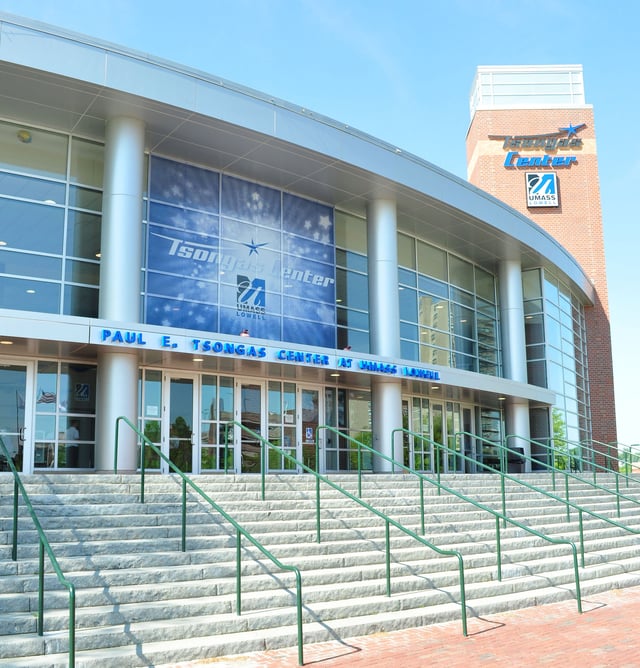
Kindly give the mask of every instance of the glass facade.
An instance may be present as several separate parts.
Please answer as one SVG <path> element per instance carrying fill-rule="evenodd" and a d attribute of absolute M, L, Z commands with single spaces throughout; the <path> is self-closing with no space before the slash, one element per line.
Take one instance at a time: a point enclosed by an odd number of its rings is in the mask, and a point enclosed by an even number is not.
<path fill-rule="evenodd" d="M 523 272 L 523 284 L 528 374 L 529 383 L 552 389 L 556 393 L 557 399 L 552 411 L 552 435 L 558 439 L 580 442 L 591 434 L 587 369 L 586 334 L 583 306 L 571 290 L 547 270 L 536 269 Z M 532 438 L 548 436 L 542 432 L 536 435 L 532 434 Z"/>
<path fill-rule="evenodd" d="M 495 277 L 484 269 L 422 241 L 400 234 L 398 239 L 399 265 L 401 356 L 407 359 L 499 376 L 501 371 L 498 320 L 498 309 Z"/>
<path fill-rule="evenodd" d="M 98 315 L 98 299 L 103 167 L 103 147 L 99 144 L 74 137 L 0 121 L 0 277 L 0 308 L 92 317 Z"/>

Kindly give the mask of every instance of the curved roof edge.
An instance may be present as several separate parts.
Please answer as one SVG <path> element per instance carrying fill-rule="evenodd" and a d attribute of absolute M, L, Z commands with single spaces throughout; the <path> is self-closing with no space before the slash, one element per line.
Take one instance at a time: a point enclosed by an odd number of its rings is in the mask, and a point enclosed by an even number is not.
<path fill-rule="evenodd" d="M 122 94 L 169 106 L 173 109 L 222 121 L 328 158 L 326 166 L 354 167 L 360 178 L 365 177 L 369 188 L 367 197 L 388 196 L 410 200 L 421 195 L 433 204 L 443 204 L 480 227 L 490 230 L 496 256 L 510 258 L 524 247 L 531 250 L 543 263 L 556 265 L 590 301 L 594 301 L 594 287 L 576 260 L 558 241 L 531 220 L 499 200 L 457 176 L 419 157 L 356 129 L 298 106 L 204 72 L 67 30 L 0 11 L 0 61 L 90 85 L 96 95 L 108 96 L 107 91 L 114 91 L 111 108 L 128 106 Z"/>

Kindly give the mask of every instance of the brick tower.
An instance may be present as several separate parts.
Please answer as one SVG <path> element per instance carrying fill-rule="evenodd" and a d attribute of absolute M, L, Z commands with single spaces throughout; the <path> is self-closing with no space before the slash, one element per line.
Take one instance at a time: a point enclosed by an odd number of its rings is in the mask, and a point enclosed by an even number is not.
<path fill-rule="evenodd" d="M 585 104 L 582 65 L 553 65 L 549 66 L 512 66 L 478 67 L 471 94 L 471 122 L 467 137 L 467 165 L 469 181 L 525 214 L 552 235 L 575 257 L 594 286 L 596 296 L 594 305 L 585 307 L 585 316 L 592 439 L 604 443 L 615 443 L 617 439 L 607 287 L 594 115 L 591 105 Z"/>

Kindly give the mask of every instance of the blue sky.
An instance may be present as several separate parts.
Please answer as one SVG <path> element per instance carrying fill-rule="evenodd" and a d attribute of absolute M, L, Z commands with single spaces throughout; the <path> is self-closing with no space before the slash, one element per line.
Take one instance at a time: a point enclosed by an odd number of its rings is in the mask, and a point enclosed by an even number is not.
<path fill-rule="evenodd" d="M 0 10 L 53 24 L 212 73 L 333 118 L 402 148 L 465 178 L 465 136 L 469 124 L 468 95 L 477 65 L 576 63 L 584 66 L 586 101 L 594 106 L 607 258 L 619 440 L 623 443 L 640 443 L 640 430 L 636 421 L 640 356 L 634 347 L 639 335 L 640 274 L 636 269 L 640 230 L 636 196 L 640 183 L 640 157 L 636 149 L 640 103 L 640 3 L 635 0 L 483 0 L 274 0 L 109 0 L 1 0 Z"/>

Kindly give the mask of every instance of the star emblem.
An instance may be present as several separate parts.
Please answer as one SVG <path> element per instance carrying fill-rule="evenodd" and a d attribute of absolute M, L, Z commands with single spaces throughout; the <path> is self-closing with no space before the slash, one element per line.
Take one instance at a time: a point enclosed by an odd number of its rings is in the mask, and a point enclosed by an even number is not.
<path fill-rule="evenodd" d="M 251 255 L 255 253 L 257 256 L 258 252 L 258 249 L 268 245 L 268 243 L 261 243 L 259 244 L 255 243 L 253 239 L 252 238 L 251 243 L 243 243 L 248 249 L 249 247 L 249 255 Z"/>
<path fill-rule="evenodd" d="M 584 125 L 587 125 L 583 123 L 573 127 L 572 123 L 569 123 L 568 127 L 562 127 L 558 129 L 561 131 L 566 131 L 567 133 L 567 138 L 569 138 L 575 135 L 577 135 L 577 131 L 586 126 Z"/>

